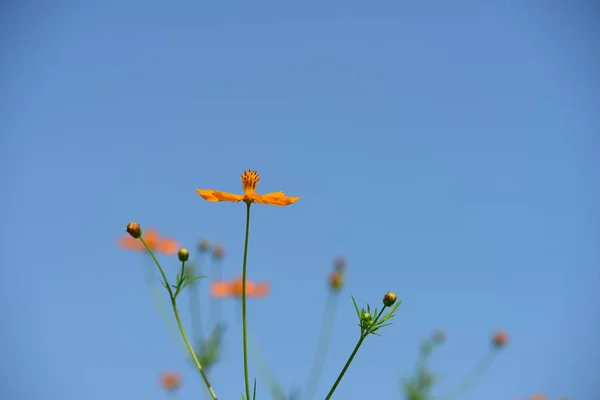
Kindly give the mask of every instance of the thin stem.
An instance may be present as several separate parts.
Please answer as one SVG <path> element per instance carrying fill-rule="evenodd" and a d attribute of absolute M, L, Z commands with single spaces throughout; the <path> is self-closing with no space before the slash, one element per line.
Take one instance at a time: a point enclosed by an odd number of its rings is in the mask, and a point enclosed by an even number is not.
<path fill-rule="evenodd" d="M 492 365 L 496 352 L 494 348 L 483 356 L 472 369 L 463 380 L 458 383 L 454 388 L 442 396 L 436 396 L 436 400 L 442 400 L 440 399 L 449 400 L 456 399 L 460 397 L 471 388 L 474 386 L 477 381 L 489 368 Z"/>
<path fill-rule="evenodd" d="M 338 377 L 324 400 L 329 400 L 338 386 L 346 371 L 349 367 L 353 359 L 357 353 L 362 343 L 369 334 L 363 334 L 360 338 L 352 353 L 346 363 Z"/>
<path fill-rule="evenodd" d="M 153 302 L 163 322 L 171 333 L 183 353 L 185 354 L 187 350 L 182 342 L 176 329 L 172 322 L 169 318 L 168 313 L 168 309 L 161 296 L 161 291 L 157 284 L 152 281 L 152 276 L 150 276 L 150 272 L 148 269 L 152 265 L 145 265 L 144 267 L 146 284 L 148 285 Z"/>
<path fill-rule="evenodd" d="M 178 311 L 175 298 L 171 297 L 171 301 L 173 309 L 180 331 L 186 345 L 190 353 L 197 368 L 200 373 L 209 392 L 213 400 L 218 400 L 217 396 L 211 385 L 205 372 L 197 357 L 195 352 L 187 337 Z"/>
<path fill-rule="evenodd" d="M 324 309 L 319 340 L 317 345 L 313 363 L 308 379 L 304 398 L 310 400 L 314 398 L 316 389 L 325 360 L 327 349 L 331 336 L 333 324 L 333 317 L 336 311 L 337 299 L 338 298 L 337 294 L 330 290 L 327 297 L 326 304 Z"/>
<path fill-rule="evenodd" d="M 242 312 L 243 346 L 244 371 L 246 398 L 246 400 L 250 400 L 250 389 L 248 367 L 247 344 L 247 323 L 246 300 L 246 281 L 247 259 L 247 255 L 249 234 L 250 212 L 251 203 L 247 202 L 246 228 L 245 233 L 245 238 L 243 262 L 242 281 Z"/>
<path fill-rule="evenodd" d="M 191 355 L 198 370 L 203 378 L 204 382 L 210 393 L 213 400 L 218 400 L 218 399 L 205 373 L 203 368 L 198 359 L 194 350 L 189 341 L 182 323 L 178 310 L 175 297 L 163 269 L 150 248 L 143 239 L 141 236 L 139 239 L 144 245 L 157 266 L 163 278 L 164 284 L 169 294 L 174 314 L 180 331 L 187 348 Z M 184 265 L 182 265 L 182 270 L 184 269 Z"/>

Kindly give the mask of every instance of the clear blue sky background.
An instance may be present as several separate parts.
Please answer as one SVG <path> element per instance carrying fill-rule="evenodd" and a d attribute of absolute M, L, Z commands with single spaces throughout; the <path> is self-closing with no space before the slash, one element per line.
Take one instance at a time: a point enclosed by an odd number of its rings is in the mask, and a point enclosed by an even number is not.
<path fill-rule="evenodd" d="M 252 280 L 270 280 L 273 291 L 269 299 L 250 302 L 249 320 L 265 356 L 286 388 L 303 385 L 312 356 L 326 292 L 324 282 L 335 256 L 343 253 L 349 261 L 347 287 L 341 298 L 330 352 L 319 390 L 322 399 L 354 345 L 358 331 L 349 295 L 376 304 L 387 290 L 395 290 L 403 300 L 394 325 L 366 342 L 339 388 L 336 399 L 400 399 L 398 376 L 410 373 L 419 341 L 439 326 L 447 329 L 448 341 L 432 360 L 443 378 L 441 389 L 460 378 L 487 348 L 491 331 L 502 326 L 511 333 L 511 343 L 484 379 L 464 400 L 502 400 L 524 397 L 538 391 L 579 400 L 600 399 L 597 377 L 600 370 L 598 162 L 600 97 L 597 10 L 582 3 L 499 1 L 290 2 L 122 1 L 3 4 L 0 14 L 0 138 L 2 193 L 1 256 L 5 285 L 1 293 L 2 399 L 163 399 L 155 378 L 164 369 L 182 370 L 185 381 L 179 399 L 199 398 L 201 383 L 154 310 L 142 273 L 142 256 L 119 249 L 115 242 L 131 219 L 157 228 L 191 248 L 203 236 L 226 245 L 225 277 L 235 277 L 241 270 L 244 204 L 212 204 L 195 195 L 194 187 L 240 191 L 239 174 L 248 167 L 261 172 L 261 191 L 284 190 L 303 199 L 289 208 L 254 207 L 248 272 Z M 214 385 L 223 400 L 238 399 L 243 388 L 240 333 L 233 319 L 237 307 L 228 300 L 224 312 L 231 317 L 224 356 L 214 374 Z M 174 276 L 175 260 L 162 257 Z M 268 399 L 266 387 L 260 383 L 259 394 Z"/>

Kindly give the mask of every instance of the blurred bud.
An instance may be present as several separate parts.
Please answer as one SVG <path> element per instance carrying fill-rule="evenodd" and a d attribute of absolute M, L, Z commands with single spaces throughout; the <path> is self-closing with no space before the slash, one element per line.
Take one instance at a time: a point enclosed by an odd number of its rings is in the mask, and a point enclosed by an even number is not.
<path fill-rule="evenodd" d="M 187 249 L 183 248 L 181 248 L 178 253 L 178 257 L 180 261 L 184 262 L 188 260 L 189 258 L 189 252 Z"/>
<path fill-rule="evenodd" d="M 142 232 L 141 228 L 139 224 L 135 222 L 130 222 L 127 226 L 126 230 L 132 237 L 137 239 L 141 237 L 142 233 Z"/>
<path fill-rule="evenodd" d="M 162 373 L 159 379 L 159 382 L 162 388 L 167 391 L 175 391 L 180 387 L 182 379 L 180 374 L 176 372 L 170 371 Z"/>
<path fill-rule="evenodd" d="M 341 272 L 345 270 L 346 265 L 346 261 L 344 257 L 340 256 L 339 256 L 335 258 L 334 263 L 334 270 L 337 272 Z"/>
<path fill-rule="evenodd" d="M 439 344 L 443 343 L 446 339 L 446 334 L 444 330 L 440 329 L 439 329 L 435 331 L 433 337 L 434 341 Z"/>
<path fill-rule="evenodd" d="M 369 312 L 365 311 L 362 314 L 362 320 L 367 322 L 371 320 L 372 318 Z"/>
<path fill-rule="evenodd" d="M 220 245 L 215 245 L 214 247 L 213 245 L 212 256 L 215 258 L 220 259 L 224 257 L 224 247 Z"/>
<path fill-rule="evenodd" d="M 507 344 L 508 340 L 508 335 L 505 331 L 501 330 L 497 330 L 494 334 L 492 338 L 492 342 L 493 346 L 497 348 L 501 348 L 505 346 Z"/>
<path fill-rule="evenodd" d="M 200 252 L 205 252 L 210 249 L 210 243 L 207 239 L 203 239 L 199 241 L 198 246 Z"/>
<path fill-rule="evenodd" d="M 383 299 L 383 303 L 386 307 L 390 307 L 391 306 L 395 303 L 397 299 L 397 295 L 393 292 L 387 292 L 384 297 Z"/>
<path fill-rule="evenodd" d="M 343 274 L 337 271 L 332 273 L 331 273 L 329 277 L 329 284 L 330 288 L 334 290 L 338 290 L 342 287 L 344 282 L 343 278 Z"/>

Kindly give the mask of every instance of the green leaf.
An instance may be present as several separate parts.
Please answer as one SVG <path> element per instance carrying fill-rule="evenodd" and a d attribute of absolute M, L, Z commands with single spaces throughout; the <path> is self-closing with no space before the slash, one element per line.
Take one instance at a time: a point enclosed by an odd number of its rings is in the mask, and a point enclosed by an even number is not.
<path fill-rule="evenodd" d="M 358 307 L 356 302 L 353 296 L 351 296 L 352 298 L 353 303 L 358 317 L 359 319 L 360 321 L 361 319 L 361 314 Z"/>

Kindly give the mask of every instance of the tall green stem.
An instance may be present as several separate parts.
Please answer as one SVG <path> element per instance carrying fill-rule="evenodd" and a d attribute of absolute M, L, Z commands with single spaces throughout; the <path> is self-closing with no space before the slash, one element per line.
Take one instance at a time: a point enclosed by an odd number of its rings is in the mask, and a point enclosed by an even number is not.
<path fill-rule="evenodd" d="M 201 364 L 198 359 L 194 350 L 189 341 L 182 323 L 176 303 L 176 299 L 165 273 L 163 269 L 150 248 L 141 236 L 140 240 L 146 248 L 157 266 L 162 277 L 164 285 L 168 292 L 170 297 L 173 310 L 179 329 L 187 348 L 190 353 L 197 368 L 213 400 L 218 400 L 217 396 L 210 383 Z M 182 271 L 184 268 L 184 262 L 182 265 Z"/>
<path fill-rule="evenodd" d="M 242 318 L 243 340 L 243 351 L 244 373 L 245 382 L 246 400 L 251 400 L 248 368 L 247 333 L 247 322 L 246 299 L 246 280 L 247 260 L 247 256 L 249 235 L 250 213 L 251 202 L 246 202 L 247 210 L 246 221 L 245 238 L 243 262 L 242 279 Z"/>
<path fill-rule="evenodd" d="M 349 367 L 353 359 L 357 353 L 363 341 L 364 341 L 368 334 L 362 334 L 353 351 L 342 370 L 326 397 L 325 400 L 329 400 L 338 386 L 346 371 Z"/>
<path fill-rule="evenodd" d="M 200 362 L 199 361 L 193 348 L 187 337 L 177 308 L 176 301 L 172 296 L 171 301 L 173 309 L 179 328 L 185 343 L 190 353 L 197 368 L 200 373 L 209 392 L 213 400 L 217 400 L 217 397 Z"/>
<path fill-rule="evenodd" d="M 330 290 L 327 297 L 326 304 L 324 309 L 319 339 L 316 350 L 312 367 L 310 370 L 304 397 L 307 400 L 313 400 L 324 363 L 333 326 L 333 317 L 335 313 L 337 302 L 337 293 L 335 293 Z"/>

